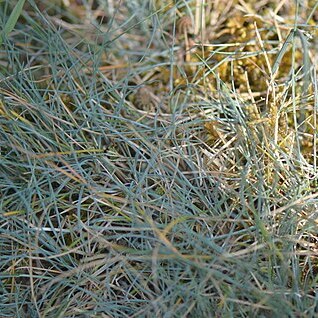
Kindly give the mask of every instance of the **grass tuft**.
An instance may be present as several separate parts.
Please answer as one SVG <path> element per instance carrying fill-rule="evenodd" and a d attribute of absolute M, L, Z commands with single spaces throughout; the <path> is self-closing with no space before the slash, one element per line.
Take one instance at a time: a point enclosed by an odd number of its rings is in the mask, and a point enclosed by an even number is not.
<path fill-rule="evenodd" d="M 5 32 L 0 50 L 0 299 L 1 317 L 238 317 L 314 317 L 317 313 L 317 124 L 316 32 L 317 26 L 316 1 L 203 1 L 110 1 L 33 0 L 26 2 L 18 20 Z M 3 1 L 0 5 L 0 18 L 3 23 L 10 20 L 11 1 Z"/>

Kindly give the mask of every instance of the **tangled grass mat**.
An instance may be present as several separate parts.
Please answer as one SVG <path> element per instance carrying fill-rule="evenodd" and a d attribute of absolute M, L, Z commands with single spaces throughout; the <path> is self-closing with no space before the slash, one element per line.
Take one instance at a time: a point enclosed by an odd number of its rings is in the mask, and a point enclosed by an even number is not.
<path fill-rule="evenodd" d="M 4 0 L 0 4 L 1 24 L 7 26 L 2 34 L 0 53 L 0 317 L 313 317 L 317 315 L 317 77 L 317 1 L 180 0 L 176 1 L 146 0 L 82 0 L 26 1 L 16 23 L 11 17 L 17 2 Z"/>

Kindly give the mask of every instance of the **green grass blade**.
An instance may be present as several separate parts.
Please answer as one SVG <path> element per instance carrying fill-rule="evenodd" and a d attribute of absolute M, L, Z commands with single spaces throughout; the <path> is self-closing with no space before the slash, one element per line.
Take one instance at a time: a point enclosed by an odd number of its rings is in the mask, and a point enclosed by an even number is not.
<path fill-rule="evenodd" d="M 277 72 L 283 58 L 288 48 L 289 44 L 290 44 L 293 42 L 294 38 L 294 31 L 292 30 L 287 37 L 286 40 L 283 45 L 277 56 L 277 57 L 273 65 L 272 70 L 272 74 L 274 74 Z"/>
<path fill-rule="evenodd" d="M 4 35 L 0 36 L 0 45 L 1 45 L 3 40 L 3 36 L 8 36 L 8 35 L 14 28 L 16 24 L 18 19 L 21 14 L 25 1 L 26 0 L 19 0 L 9 17 L 8 21 L 6 23 L 2 32 L 3 34 Z"/>

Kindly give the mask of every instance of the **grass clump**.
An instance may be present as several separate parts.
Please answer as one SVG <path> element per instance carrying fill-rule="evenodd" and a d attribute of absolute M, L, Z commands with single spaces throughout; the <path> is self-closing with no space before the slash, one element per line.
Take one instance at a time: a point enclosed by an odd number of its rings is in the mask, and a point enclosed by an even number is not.
<path fill-rule="evenodd" d="M 219 317 L 314 317 L 317 313 L 317 215 L 316 102 L 317 98 L 315 61 L 316 3 L 311 1 L 296 2 L 198 1 L 43 1 L 28 1 L 13 31 L 5 35 L 1 46 L 0 109 L 0 168 L 1 316 L 7 317 Z M 5 0 L 1 5 L 0 17 L 2 24 L 7 22 L 12 4 Z"/>

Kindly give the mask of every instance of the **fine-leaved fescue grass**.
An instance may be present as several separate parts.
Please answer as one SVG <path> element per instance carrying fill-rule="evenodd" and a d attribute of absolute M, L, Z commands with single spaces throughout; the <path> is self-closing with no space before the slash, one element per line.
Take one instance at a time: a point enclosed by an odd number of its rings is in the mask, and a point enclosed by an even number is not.
<path fill-rule="evenodd" d="M 315 38 L 308 41 L 306 33 L 316 33 L 316 1 L 285 1 L 282 5 L 274 1 L 215 1 L 107 0 L 59 1 L 26 1 L 17 24 L 3 35 L 0 54 L 0 317 L 313 317 L 318 314 L 317 297 L 317 201 L 316 120 L 317 92 Z M 260 15 L 273 17 L 272 37 L 264 41 L 265 26 L 248 26 L 237 17 L 248 15 L 258 19 Z M 242 33 L 247 27 L 258 36 L 251 40 L 258 49 L 241 54 L 232 47 L 245 38 Z M 0 3 L 0 23 L 5 26 L 17 2 L 5 0 Z M 251 66 L 259 77 L 266 78 L 266 88 L 248 79 Z M 212 44 L 208 37 L 227 28 L 231 31 Z M 250 63 L 241 77 L 235 62 Z M 257 64 L 262 58 L 265 62 L 263 70 Z M 189 17 L 180 24 L 180 18 Z"/>

